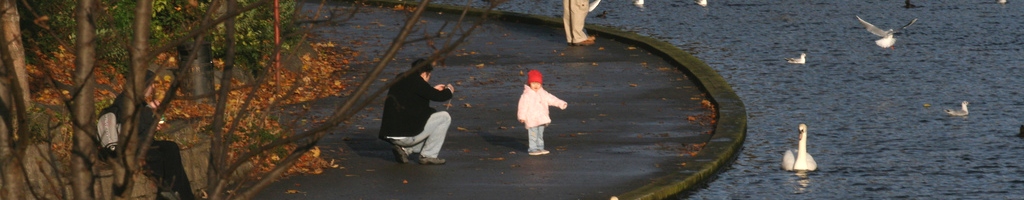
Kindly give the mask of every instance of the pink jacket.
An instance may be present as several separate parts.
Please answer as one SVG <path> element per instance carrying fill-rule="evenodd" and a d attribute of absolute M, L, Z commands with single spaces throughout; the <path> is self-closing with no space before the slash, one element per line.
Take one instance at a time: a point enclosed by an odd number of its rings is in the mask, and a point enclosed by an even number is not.
<path fill-rule="evenodd" d="M 518 119 L 524 122 L 527 128 L 534 127 L 550 123 L 551 121 L 549 114 L 548 106 L 555 106 L 564 110 L 567 106 L 566 102 L 552 95 L 542 88 L 539 90 L 535 91 L 526 85 L 523 93 L 521 96 L 518 107 Z"/>

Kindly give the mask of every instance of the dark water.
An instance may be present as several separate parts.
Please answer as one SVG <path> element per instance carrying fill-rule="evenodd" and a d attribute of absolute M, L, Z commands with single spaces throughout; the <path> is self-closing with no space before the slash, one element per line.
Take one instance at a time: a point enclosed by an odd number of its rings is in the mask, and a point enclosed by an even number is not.
<path fill-rule="evenodd" d="M 915 2 L 920 8 L 904 9 L 902 1 L 821 1 L 799 0 L 760 1 L 710 1 L 706 9 L 688 0 L 671 1 L 647 0 L 645 9 L 635 8 L 630 0 L 604 0 L 586 22 L 634 31 L 670 42 L 702 59 L 726 78 L 747 105 L 749 134 L 743 150 L 734 164 L 707 186 L 685 197 L 697 199 L 832 199 L 836 198 L 1005 199 L 1023 199 L 1024 192 L 1024 139 L 1016 137 L 1024 112 L 1024 50 L 1024 1 L 1012 1 L 1003 6 L 992 1 L 935 0 Z M 796 147 L 796 126 L 805 122 L 809 127 L 809 150 L 819 165 L 818 171 L 801 174 L 779 170 L 783 150 Z M 856 20 L 857 15 L 882 28 L 897 28 L 918 17 L 917 23 L 898 34 L 894 50 L 880 48 L 873 43 L 877 37 L 867 32 Z M 504 5 L 501 10 L 561 17 L 561 0 L 519 0 Z M 969 101 L 970 115 L 966 117 L 950 117 L 941 110 L 959 107 L 959 101 Z M 798 56 L 802 52 L 808 53 L 806 65 L 787 64 L 783 58 Z M 601 12 L 607 12 L 607 18 L 596 18 Z M 449 4 L 466 3 L 460 0 L 449 0 Z"/>

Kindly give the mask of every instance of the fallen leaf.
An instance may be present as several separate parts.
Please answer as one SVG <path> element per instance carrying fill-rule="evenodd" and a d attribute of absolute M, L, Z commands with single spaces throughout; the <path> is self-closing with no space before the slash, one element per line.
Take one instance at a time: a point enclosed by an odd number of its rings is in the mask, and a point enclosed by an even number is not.
<path fill-rule="evenodd" d="M 466 128 L 462 127 L 457 127 L 457 130 L 460 131 L 465 131 L 463 132 L 468 131 L 470 131 Z"/>
<path fill-rule="evenodd" d="M 300 193 L 300 191 L 292 189 L 288 190 L 286 190 L 285 193 L 288 194 L 295 194 Z"/>
<path fill-rule="evenodd" d="M 471 104 L 467 103 L 464 103 L 464 107 L 468 108 L 472 108 Z"/>
<path fill-rule="evenodd" d="M 494 158 L 487 158 L 488 160 L 495 161 L 502 161 L 506 159 L 503 157 L 496 157 Z"/>
<path fill-rule="evenodd" d="M 637 87 L 638 85 L 639 84 L 631 83 L 628 85 L 631 87 Z"/>
<path fill-rule="evenodd" d="M 630 50 L 636 50 L 637 48 L 633 46 L 631 46 L 626 49 Z"/>
<path fill-rule="evenodd" d="M 408 184 L 409 183 L 408 180 L 403 179 L 402 183 L 404 184 Z"/>
<path fill-rule="evenodd" d="M 321 152 L 319 148 L 315 146 L 314 147 L 314 148 L 309 151 L 313 153 L 312 157 L 317 158 L 315 157 L 319 157 Z"/>
<path fill-rule="evenodd" d="M 605 50 L 605 48 L 603 47 L 599 47 L 598 50 Z"/>

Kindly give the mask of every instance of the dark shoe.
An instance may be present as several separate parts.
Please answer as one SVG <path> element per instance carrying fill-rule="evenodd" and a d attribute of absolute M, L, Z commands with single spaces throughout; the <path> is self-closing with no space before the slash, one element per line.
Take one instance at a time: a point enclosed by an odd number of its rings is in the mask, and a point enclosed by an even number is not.
<path fill-rule="evenodd" d="M 420 159 L 420 163 L 426 165 L 441 165 L 446 163 L 445 159 L 437 158 L 421 157 Z"/>
<path fill-rule="evenodd" d="M 409 162 L 408 155 L 408 154 L 404 148 L 398 145 L 393 145 L 393 153 L 395 157 L 396 162 L 402 163 L 404 164 Z"/>

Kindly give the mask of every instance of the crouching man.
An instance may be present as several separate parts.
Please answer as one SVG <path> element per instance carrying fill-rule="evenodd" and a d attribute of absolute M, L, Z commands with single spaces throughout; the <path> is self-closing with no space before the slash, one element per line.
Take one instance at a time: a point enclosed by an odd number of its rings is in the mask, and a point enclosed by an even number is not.
<path fill-rule="evenodd" d="M 407 163 L 409 154 L 414 153 L 420 153 L 420 164 L 435 165 L 445 164 L 445 159 L 437 158 L 451 123 L 451 116 L 445 111 L 438 111 L 430 106 L 430 101 L 442 102 L 451 99 L 453 95 L 453 86 L 441 84 L 431 86 L 429 82 L 434 63 L 426 63 L 426 59 L 418 59 L 412 63 L 412 67 L 416 69 L 414 73 L 405 77 L 399 77 L 397 83 L 390 87 L 386 97 L 380 131 L 379 138 L 389 142 L 393 145 L 393 151 L 396 161 L 402 163 Z M 417 65 L 424 65 L 417 69 Z"/>

